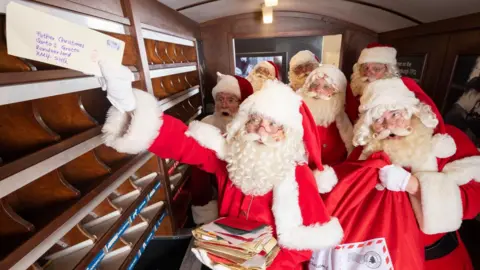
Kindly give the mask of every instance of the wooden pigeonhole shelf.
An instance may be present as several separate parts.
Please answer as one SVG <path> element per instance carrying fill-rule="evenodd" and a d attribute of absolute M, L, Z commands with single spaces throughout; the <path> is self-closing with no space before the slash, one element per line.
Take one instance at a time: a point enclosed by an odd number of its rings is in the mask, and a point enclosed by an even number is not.
<path fill-rule="evenodd" d="M 184 187 L 189 178 L 189 167 L 172 160 L 163 160 L 148 152 L 132 155 L 119 153 L 102 143 L 101 129 L 110 105 L 96 78 L 77 71 L 7 55 L 5 28 L 5 8 L 10 0 L 0 0 L 0 239 L 0 269 L 131 269 L 139 259 L 149 241 L 156 236 L 172 235 L 185 224 L 191 196 Z M 94 29 L 126 42 L 122 64 L 131 69 L 135 77 L 133 86 L 157 96 L 159 106 L 165 113 L 175 116 L 188 124 L 202 113 L 202 95 L 195 38 L 179 35 L 150 24 L 152 16 L 139 7 L 149 0 L 129 0 L 107 1 L 92 1 L 45 0 L 20 2 L 51 14 Z M 157 4 L 152 0 L 149 5 Z"/>

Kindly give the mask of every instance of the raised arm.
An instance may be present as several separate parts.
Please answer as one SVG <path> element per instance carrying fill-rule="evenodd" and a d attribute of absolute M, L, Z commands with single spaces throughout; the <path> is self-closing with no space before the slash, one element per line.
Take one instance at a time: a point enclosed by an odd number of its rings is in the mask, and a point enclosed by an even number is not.
<path fill-rule="evenodd" d="M 135 154 L 148 150 L 163 158 L 170 158 L 190 165 L 194 165 L 213 174 L 222 162 L 217 157 L 215 152 L 204 147 L 189 135 L 187 126 L 179 120 L 164 114 L 159 108 L 155 97 L 143 91 L 130 87 L 133 76 L 128 68 L 121 66 L 101 65 L 104 83 L 103 88 L 107 90 L 107 96 L 113 105 L 108 111 L 106 122 L 102 130 L 105 144 L 121 152 Z M 197 129 L 201 123 L 193 122 L 192 127 Z M 221 143 L 223 139 L 218 131 L 218 139 Z M 215 136 L 215 130 L 210 130 L 211 136 Z"/>

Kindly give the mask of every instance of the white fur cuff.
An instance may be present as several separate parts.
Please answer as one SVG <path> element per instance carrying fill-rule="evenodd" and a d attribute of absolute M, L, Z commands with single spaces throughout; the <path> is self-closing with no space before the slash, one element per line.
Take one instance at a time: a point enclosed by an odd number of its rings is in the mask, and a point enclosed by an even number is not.
<path fill-rule="evenodd" d="M 103 139 L 106 145 L 115 149 L 119 152 L 132 154 L 136 154 L 148 149 L 158 135 L 162 122 L 162 112 L 157 105 L 157 99 L 143 90 L 133 89 L 136 102 L 136 107 L 126 133 L 122 137 L 121 133 L 123 132 L 128 116 L 127 114 L 121 112 L 113 106 L 108 111 L 106 121 L 102 129 L 103 135 Z"/>
<path fill-rule="evenodd" d="M 218 158 L 225 161 L 226 147 L 226 141 L 218 128 L 212 125 L 200 122 L 201 121 L 194 121 L 189 124 L 188 129 L 185 134 L 186 136 L 191 137 L 197 141 L 200 145 L 211 150 L 215 151 Z"/>
<path fill-rule="evenodd" d="M 456 151 L 456 146 L 455 142 L 451 136 L 447 134 L 437 134 L 433 136 L 432 141 L 432 147 L 434 155 L 439 158 L 446 158 L 452 156 Z"/>
<path fill-rule="evenodd" d="M 419 217 L 420 213 L 416 213 L 422 231 L 427 234 L 433 234 L 449 232 L 458 230 L 462 222 L 463 211 L 461 195 L 458 185 L 443 173 L 435 172 L 423 172 L 414 174 L 420 180 L 421 196 L 421 207 L 422 211 L 420 219 Z"/>
<path fill-rule="evenodd" d="M 278 241 L 281 246 L 291 249 L 298 250 L 312 250 L 317 251 L 326 248 L 332 247 L 339 244 L 343 237 L 343 230 L 337 218 L 333 217 L 327 222 L 322 224 L 318 224 L 307 226 L 300 226 L 284 232 L 278 235 Z"/>
<path fill-rule="evenodd" d="M 212 200 L 207 204 L 203 206 L 193 206 L 192 204 L 192 214 L 194 222 L 198 225 L 201 224 L 205 224 L 213 221 L 217 219 L 218 217 L 218 207 L 217 202 L 216 200 Z"/>
<path fill-rule="evenodd" d="M 324 165 L 324 169 L 323 171 L 319 171 L 318 169 L 314 170 L 314 175 L 318 188 L 319 193 L 326 193 L 330 192 L 337 183 L 338 179 L 335 172 L 332 167 Z"/>
<path fill-rule="evenodd" d="M 450 181 L 454 182 L 458 185 L 463 185 L 473 180 L 480 183 L 480 156 L 473 156 L 453 161 L 445 165 L 443 169 L 443 173 L 445 173 Z"/>

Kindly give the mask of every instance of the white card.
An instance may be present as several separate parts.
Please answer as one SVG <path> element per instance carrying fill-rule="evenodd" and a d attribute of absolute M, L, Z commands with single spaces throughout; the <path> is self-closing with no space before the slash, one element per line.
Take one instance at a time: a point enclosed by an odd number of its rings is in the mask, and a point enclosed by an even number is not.
<path fill-rule="evenodd" d="M 364 242 L 350 243 L 336 246 L 336 247 L 316 252 L 313 254 L 309 264 L 309 270 L 370 270 L 374 269 L 379 270 L 394 270 L 393 266 L 386 242 L 384 238 L 376 238 Z"/>
<path fill-rule="evenodd" d="M 97 76 L 101 76 L 101 72 L 97 62 L 102 60 L 120 65 L 123 57 L 124 47 L 124 42 L 86 27 L 75 24 L 68 21 L 20 4 L 15 2 L 10 2 L 7 6 L 6 11 L 7 41 L 8 53 L 15 56 L 29 59 L 80 71 L 87 74 L 92 74 Z M 28 20 L 28 18 L 34 18 L 34 20 Z"/>

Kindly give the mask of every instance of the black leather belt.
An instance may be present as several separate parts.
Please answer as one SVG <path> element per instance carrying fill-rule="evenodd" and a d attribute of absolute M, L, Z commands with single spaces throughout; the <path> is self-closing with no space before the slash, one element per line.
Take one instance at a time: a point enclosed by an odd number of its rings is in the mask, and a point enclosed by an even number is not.
<path fill-rule="evenodd" d="M 429 246 L 425 247 L 425 256 L 426 260 L 432 260 L 436 259 L 441 258 L 449 254 L 453 251 L 458 247 L 459 243 L 456 232 L 450 232 L 446 234 L 440 239 L 433 244 Z"/>

